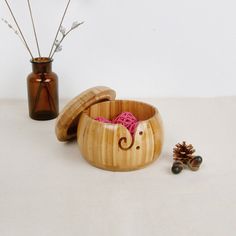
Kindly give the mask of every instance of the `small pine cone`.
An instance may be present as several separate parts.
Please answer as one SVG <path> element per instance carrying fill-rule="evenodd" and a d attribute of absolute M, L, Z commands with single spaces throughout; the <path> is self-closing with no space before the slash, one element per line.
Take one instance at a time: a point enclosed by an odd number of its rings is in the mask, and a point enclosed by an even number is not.
<path fill-rule="evenodd" d="M 174 149 L 173 150 L 173 157 L 175 161 L 180 161 L 184 164 L 187 165 L 189 160 L 190 160 L 194 157 L 193 154 L 195 151 L 195 150 L 191 144 L 186 144 L 186 143 L 184 140 L 182 144 L 179 144 L 181 143 L 176 144 Z"/>

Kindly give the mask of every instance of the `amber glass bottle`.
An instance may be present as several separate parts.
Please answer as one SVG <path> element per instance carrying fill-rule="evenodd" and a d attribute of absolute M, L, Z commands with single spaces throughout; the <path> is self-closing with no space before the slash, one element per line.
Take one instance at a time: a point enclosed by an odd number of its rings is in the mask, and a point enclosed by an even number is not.
<path fill-rule="evenodd" d="M 56 74 L 52 70 L 52 58 L 39 57 L 41 58 L 35 58 L 31 60 L 32 66 L 32 73 L 28 75 L 27 79 L 28 97 L 29 116 L 33 119 L 38 120 L 48 120 L 56 118 L 58 115 L 59 104 L 58 99 L 58 78 Z"/>

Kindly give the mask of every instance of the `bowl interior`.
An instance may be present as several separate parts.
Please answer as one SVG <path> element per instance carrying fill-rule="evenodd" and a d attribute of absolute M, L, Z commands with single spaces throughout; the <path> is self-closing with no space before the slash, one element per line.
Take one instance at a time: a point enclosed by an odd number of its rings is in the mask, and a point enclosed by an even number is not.
<path fill-rule="evenodd" d="M 157 111 L 154 107 L 148 104 L 142 102 L 125 100 L 117 100 L 113 101 L 108 101 L 100 103 L 95 104 L 88 108 L 85 112 L 89 116 L 94 119 L 98 117 L 103 117 L 107 119 L 111 120 L 116 117 L 123 112 L 130 112 L 140 121 L 148 120 L 149 119 L 154 116 Z"/>

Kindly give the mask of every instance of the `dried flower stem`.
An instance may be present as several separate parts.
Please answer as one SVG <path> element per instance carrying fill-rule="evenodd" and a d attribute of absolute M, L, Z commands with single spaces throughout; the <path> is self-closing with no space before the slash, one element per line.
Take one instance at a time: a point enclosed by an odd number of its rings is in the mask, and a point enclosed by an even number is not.
<path fill-rule="evenodd" d="M 57 49 L 61 44 L 65 38 L 71 31 L 75 29 L 76 28 L 72 28 L 69 30 L 64 34 L 63 35 L 61 39 L 56 46 L 52 54 L 51 58 L 53 58 L 54 55 L 57 50 Z M 85 22 L 80 22 L 82 23 L 77 23 L 79 24 L 75 27 L 77 28 L 78 26 L 83 24 Z"/>
<path fill-rule="evenodd" d="M 52 55 L 53 48 L 55 44 L 55 42 L 57 39 L 59 32 L 65 16 L 68 8 L 71 1 L 72 0 L 69 0 L 66 7 L 64 12 L 59 26 L 54 40 L 52 46 L 48 57 L 51 58 L 52 58 L 51 53 Z"/>
<path fill-rule="evenodd" d="M 29 10 L 32 24 L 35 38 L 37 46 L 38 54 L 40 58 L 41 56 L 39 45 L 36 31 L 33 17 L 32 10 L 30 2 L 30 0 L 27 0 Z"/>
<path fill-rule="evenodd" d="M 32 59 L 34 58 L 32 53 L 28 45 L 22 32 L 13 13 L 9 4 L 7 0 L 5 0 L 5 4 L 6 3 L 8 8 L 15 23 L 22 38 L 22 40 L 23 40 L 26 47 Z"/>
<path fill-rule="evenodd" d="M 45 83 L 46 77 L 45 79 L 45 75 L 46 74 L 42 73 L 41 72 L 40 77 L 41 80 L 39 86 L 37 90 L 37 93 L 35 98 L 33 107 L 32 112 L 36 112 L 35 111 L 39 102 L 40 97 L 43 87 L 45 88 L 48 99 L 49 105 L 51 110 L 53 108 L 55 111 L 56 109 L 55 105 L 54 100 L 51 94 L 50 94 L 49 83 Z"/>
<path fill-rule="evenodd" d="M 26 47 L 25 43 L 19 34 L 19 33 L 7 20 L 2 18 L 2 20 L 10 29 L 14 31 L 14 32 L 19 38 L 25 47 Z"/>

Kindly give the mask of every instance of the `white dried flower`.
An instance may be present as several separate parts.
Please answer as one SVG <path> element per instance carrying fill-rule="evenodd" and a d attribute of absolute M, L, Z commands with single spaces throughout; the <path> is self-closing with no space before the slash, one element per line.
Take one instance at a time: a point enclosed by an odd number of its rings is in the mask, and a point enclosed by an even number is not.
<path fill-rule="evenodd" d="M 79 26 L 79 23 L 76 21 L 72 23 L 71 29 L 75 29 L 76 28 Z"/>
<path fill-rule="evenodd" d="M 66 33 L 66 28 L 63 26 L 60 27 L 60 32 L 61 32 L 64 37 Z"/>
<path fill-rule="evenodd" d="M 85 22 L 80 22 L 80 23 L 77 21 L 76 21 L 72 23 L 71 30 L 75 29 L 76 28 L 80 25 L 84 23 Z"/>
<path fill-rule="evenodd" d="M 59 46 L 60 45 L 60 41 L 58 40 L 59 39 L 55 40 L 54 44 L 56 45 L 54 46 Z"/>
<path fill-rule="evenodd" d="M 2 21 L 6 24 L 7 24 L 8 27 L 14 31 L 14 33 L 18 35 L 19 37 L 19 32 L 15 29 L 14 28 L 7 20 L 2 18 Z"/>
<path fill-rule="evenodd" d="M 62 51 L 62 46 L 60 45 L 59 44 L 56 48 L 55 52 L 59 52 Z"/>
<path fill-rule="evenodd" d="M 24 45 L 24 46 L 28 47 L 27 46 L 25 42 L 20 35 L 20 34 L 7 20 L 2 18 L 2 20 L 12 31 L 13 29 L 13 31 L 20 39 Z"/>
<path fill-rule="evenodd" d="M 1 18 L 1 19 L 4 23 L 8 23 L 5 19 Z"/>
<path fill-rule="evenodd" d="M 2 21 L 8 25 L 9 24 L 8 21 L 2 18 L 1 19 Z"/>

